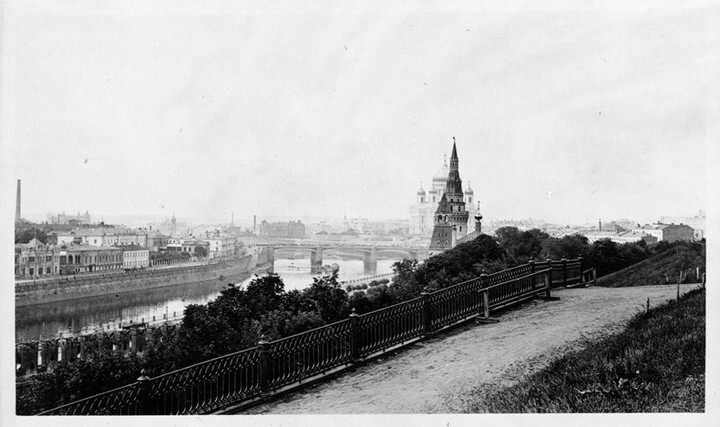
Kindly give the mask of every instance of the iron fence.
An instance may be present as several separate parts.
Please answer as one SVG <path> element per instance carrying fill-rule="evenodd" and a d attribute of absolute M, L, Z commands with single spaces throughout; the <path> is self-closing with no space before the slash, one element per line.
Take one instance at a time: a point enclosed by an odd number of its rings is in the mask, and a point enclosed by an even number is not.
<path fill-rule="evenodd" d="M 271 342 L 261 341 L 257 347 L 220 357 L 152 378 L 142 377 L 135 383 L 46 411 L 42 415 L 200 414 L 213 412 L 248 401 L 269 396 L 281 389 L 300 387 L 305 379 L 326 375 L 329 371 L 361 362 L 371 356 L 376 356 L 400 345 L 414 342 L 434 333 L 479 316 L 489 317 L 490 311 L 542 293 L 549 295 L 551 287 L 587 281 L 594 276 L 594 269 L 582 271 L 582 259 L 534 262 L 492 274 L 485 275 L 430 293 L 423 293 L 420 297 L 362 315 L 351 314 L 350 318 L 302 333 Z"/>

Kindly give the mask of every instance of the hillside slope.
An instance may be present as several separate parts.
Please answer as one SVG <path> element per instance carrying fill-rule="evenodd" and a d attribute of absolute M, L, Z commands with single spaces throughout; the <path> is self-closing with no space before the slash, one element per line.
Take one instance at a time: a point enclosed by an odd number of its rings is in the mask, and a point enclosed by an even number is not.
<path fill-rule="evenodd" d="M 696 283 L 700 281 L 696 274 L 696 267 L 700 267 L 700 274 L 705 271 L 705 253 L 701 248 L 697 250 L 682 246 L 678 246 L 614 273 L 609 274 L 598 279 L 597 286 L 614 287 L 643 286 L 673 284 L 678 282 L 679 274 L 681 270 L 685 271 L 685 277 L 682 283 Z"/>

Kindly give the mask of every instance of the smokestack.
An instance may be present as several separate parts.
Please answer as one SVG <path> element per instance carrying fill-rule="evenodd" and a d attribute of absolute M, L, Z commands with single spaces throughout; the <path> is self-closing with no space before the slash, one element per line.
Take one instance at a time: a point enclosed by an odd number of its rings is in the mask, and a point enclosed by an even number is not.
<path fill-rule="evenodd" d="M 15 222 L 19 222 L 21 218 L 21 181 L 19 178 L 17 181 L 16 206 L 15 221 Z"/>
<path fill-rule="evenodd" d="M 598 219 L 598 230 L 601 231 L 602 231 L 602 224 L 601 219 Z"/>
<path fill-rule="evenodd" d="M 235 212 L 231 213 L 231 226 L 235 227 L 234 226 L 234 213 Z"/>
<path fill-rule="evenodd" d="M 256 233 L 256 215 L 254 215 L 253 218 L 253 233 Z"/>

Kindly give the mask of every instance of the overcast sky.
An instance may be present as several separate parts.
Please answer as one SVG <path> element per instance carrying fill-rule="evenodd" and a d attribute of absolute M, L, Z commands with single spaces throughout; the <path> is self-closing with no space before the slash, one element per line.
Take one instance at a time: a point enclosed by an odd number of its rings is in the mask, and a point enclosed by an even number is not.
<path fill-rule="evenodd" d="M 707 115 L 718 41 L 718 8 L 686 7 L 679 1 L 655 9 L 615 6 L 572 9 L 561 5 L 532 10 L 504 3 L 481 7 L 458 3 L 433 10 L 409 3 L 392 9 L 338 2 L 303 3 L 296 11 L 277 5 L 196 3 L 186 6 L 101 3 L 65 3 L 61 6 L 20 2 L 7 7 L 5 58 L 5 150 L 14 174 L 4 194 L 14 194 L 14 179 L 23 179 L 23 214 L 89 211 L 91 215 L 138 214 L 176 215 L 180 218 L 241 218 L 253 215 L 406 218 L 421 180 L 426 189 L 456 136 L 463 185 L 470 181 L 486 219 L 543 218 L 552 222 L 579 223 L 624 218 L 653 222 L 665 215 L 692 215 L 706 208 L 706 171 L 709 165 Z"/>

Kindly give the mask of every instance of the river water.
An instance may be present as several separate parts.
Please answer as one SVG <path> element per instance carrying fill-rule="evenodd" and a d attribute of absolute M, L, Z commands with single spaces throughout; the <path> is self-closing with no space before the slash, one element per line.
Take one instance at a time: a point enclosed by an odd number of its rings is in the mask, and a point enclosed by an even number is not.
<path fill-rule="evenodd" d="M 220 282 L 213 283 L 181 285 L 120 294 L 85 298 L 16 308 L 15 312 L 16 342 L 24 342 L 46 339 L 88 334 L 101 330 L 108 331 L 118 330 L 121 324 L 127 324 L 141 321 L 150 322 L 154 319 L 159 322 L 165 318 L 178 320 L 181 316 L 185 307 L 191 304 L 204 304 L 216 298 L 226 285 Z M 285 284 L 285 290 L 302 289 L 310 285 L 313 279 L 308 259 L 275 259 L 275 272 L 281 276 Z M 346 280 L 365 276 L 362 260 L 325 259 L 325 264 L 337 263 L 340 267 L 339 280 Z M 377 274 L 392 273 L 392 264 L 398 260 L 377 260 Z M 254 277 L 249 275 L 242 283 L 247 284 Z"/>

